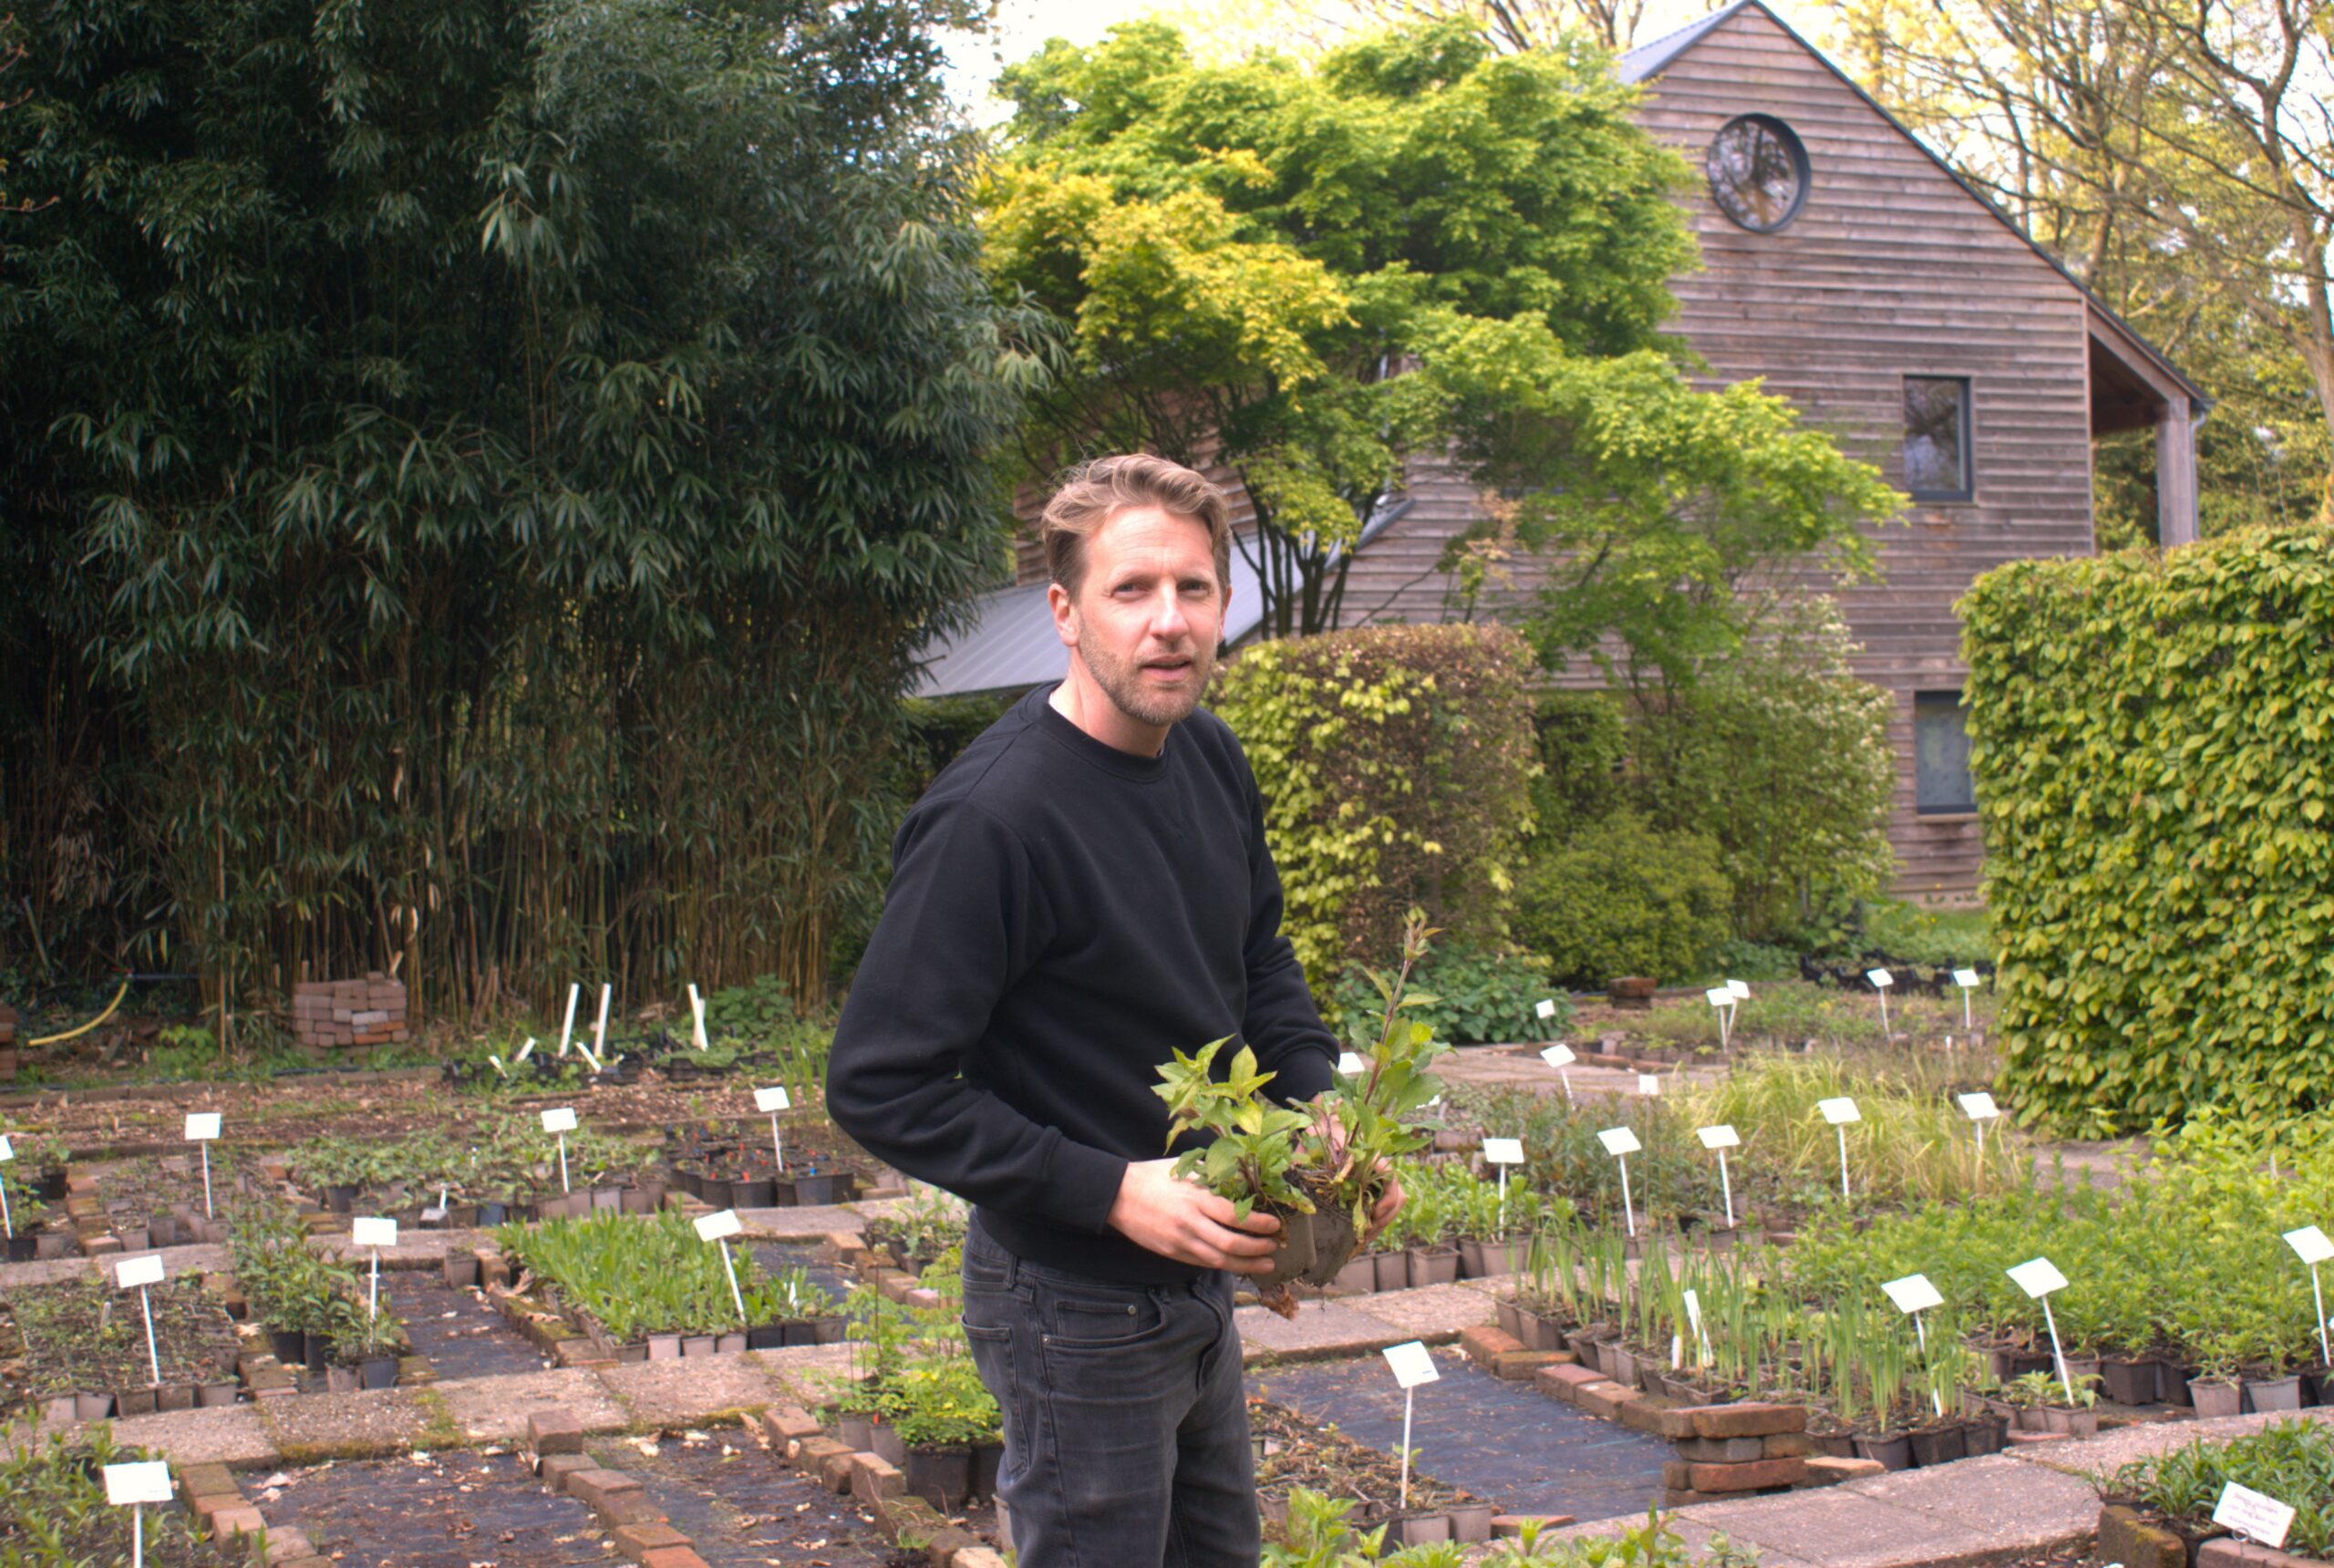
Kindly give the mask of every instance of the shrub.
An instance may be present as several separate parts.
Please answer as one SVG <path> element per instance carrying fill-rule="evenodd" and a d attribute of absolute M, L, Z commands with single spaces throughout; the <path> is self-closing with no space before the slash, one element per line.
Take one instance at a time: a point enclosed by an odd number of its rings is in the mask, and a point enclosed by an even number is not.
<path fill-rule="evenodd" d="M 1616 975 L 1646 975 L 1672 981 L 1707 972 L 1715 951 L 1727 936 L 1730 889 L 1715 841 L 1699 834 L 1658 831 L 1635 813 L 1624 810 L 1586 829 L 1569 845 L 1532 861 L 1523 878 L 1516 924 L 1519 942 L 1547 957 L 1560 980 L 1596 985 Z"/>
<path fill-rule="evenodd" d="M 1436 1038 L 1453 1045 L 1558 1039 L 1573 1021 L 1571 998 L 1552 985 L 1548 960 L 1536 954 L 1489 953 L 1463 946 L 1439 947 L 1414 972 L 1412 985 L 1434 999 L 1408 1008 L 1409 1015 L 1428 1025 Z M 1374 1044 L 1380 1005 L 1376 990 L 1358 968 L 1348 971 L 1336 986 L 1332 1007 L 1324 1013 L 1365 1029 Z M 1555 1012 L 1544 1020 L 1536 1011 L 1543 999 L 1553 1002 Z"/>
<path fill-rule="evenodd" d="M 2112 1132 L 2216 1105 L 2257 1117 L 2314 1111 L 2329 1103 L 2323 1057 L 2329 1037 L 2326 954 L 2334 933 L 2334 841 L 2327 817 L 2334 785 L 2334 530 L 2231 534 L 2168 554 L 2014 562 L 1987 574 L 1963 601 L 1973 771 L 1988 848 L 1986 891 L 2000 965 L 1996 979 L 2005 1075 L 2028 1113 L 2068 1130 Z"/>
<path fill-rule="evenodd" d="M 1244 652 L 1223 677 L 1215 708 L 1241 738 L 1263 794 L 1265 825 L 1286 892 L 1284 928 L 1309 975 L 1324 977 L 1398 950 L 1406 912 L 1419 906 L 1451 941 L 1494 948 L 1503 941 L 1513 900 L 1512 866 L 1531 822 L 1529 787 L 1534 751 L 1525 645 L 1506 629 L 1468 624 L 1379 627 L 1271 643 Z"/>
<path fill-rule="evenodd" d="M 1610 692 L 1566 692 L 1544 693 L 1538 700 L 1534 722 L 1540 770 L 1531 784 L 1536 832 L 1555 842 L 1569 840 L 1580 828 L 1601 819 L 1626 801 L 1631 742 L 1629 717 L 1620 697 Z"/>

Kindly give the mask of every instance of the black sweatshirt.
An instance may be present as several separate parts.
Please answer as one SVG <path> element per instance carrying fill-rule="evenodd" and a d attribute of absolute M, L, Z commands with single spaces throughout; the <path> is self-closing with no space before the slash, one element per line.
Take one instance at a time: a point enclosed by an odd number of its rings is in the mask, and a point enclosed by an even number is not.
<path fill-rule="evenodd" d="M 1131 1284 L 1175 1283 L 1199 1271 L 1140 1247 L 1106 1223 L 1127 1163 L 1167 1154 L 1168 1110 L 1153 1090 L 1169 1053 L 1237 1034 L 1276 1075 L 1268 1095 L 1300 1101 L 1331 1086 L 1337 1052 L 1280 925 L 1283 892 L 1264 837 L 1261 796 L 1235 738 L 1204 709 L 1172 727 L 1157 758 L 1138 758 L 1088 736 L 1049 706 L 1050 687 L 1030 692 L 944 770 L 899 828 L 886 905 L 852 985 L 833 1041 L 826 1102 L 835 1123 L 879 1158 L 974 1202 L 985 1230 L 1023 1260 Z"/>

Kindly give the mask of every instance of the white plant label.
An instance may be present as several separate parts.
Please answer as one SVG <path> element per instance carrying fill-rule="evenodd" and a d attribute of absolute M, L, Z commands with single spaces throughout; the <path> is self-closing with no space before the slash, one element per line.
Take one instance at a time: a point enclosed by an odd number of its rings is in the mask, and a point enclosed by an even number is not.
<path fill-rule="evenodd" d="M 576 1112 L 571 1107 L 543 1110 L 541 1114 L 542 1129 L 547 1132 L 561 1133 L 577 1129 Z"/>
<path fill-rule="evenodd" d="M 398 1221 L 392 1217 L 359 1217 L 352 1220 L 351 1239 L 354 1245 L 366 1248 L 395 1247 L 398 1243 Z"/>
<path fill-rule="evenodd" d="M 2246 1540 L 2274 1549 L 2282 1548 L 2296 1510 L 2268 1496 L 2231 1481 L 2226 1484 L 2212 1516 L 2214 1522 L 2239 1533 Z"/>
<path fill-rule="evenodd" d="M 595 1057 L 605 1050 L 605 1029 L 612 995 L 612 983 L 604 983 L 599 1002 L 594 1034 L 594 1046 Z"/>
<path fill-rule="evenodd" d="M 742 1226 L 735 1209 L 729 1209 L 697 1218 L 694 1222 L 697 1233 L 703 1241 L 715 1241 L 742 1233 Z"/>
<path fill-rule="evenodd" d="M 509 1072 L 499 1054 L 490 1053 L 489 1061 L 506 1079 L 509 1076 Z"/>
<path fill-rule="evenodd" d="M 693 982 L 687 986 L 693 1018 L 693 1043 L 695 1047 L 701 1052 L 710 1047 L 705 1026 L 705 1006 L 697 987 Z"/>
<path fill-rule="evenodd" d="M 1547 1065 L 1560 1069 L 1575 1063 L 1576 1059 L 1575 1054 L 1568 1046 L 1558 1044 L 1548 1047 L 1538 1054 Z"/>
<path fill-rule="evenodd" d="M 1885 989 L 1895 984 L 1893 975 L 1886 968 L 1875 968 L 1867 972 L 1866 978 L 1873 986 L 1879 989 Z"/>
<path fill-rule="evenodd" d="M 1728 1006 L 1736 999 L 1729 987 L 1723 985 L 1707 990 L 1705 994 L 1707 1002 L 1717 1008 Z"/>
<path fill-rule="evenodd" d="M 1641 1095 L 1650 1097 L 1658 1097 L 1660 1093 L 1660 1077 L 1657 1074 L 1642 1073 L 1637 1076 L 1637 1088 Z"/>
<path fill-rule="evenodd" d="M 1633 1130 L 1624 1127 L 1599 1131 L 1597 1135 L 1607 1153 L 1616 1157 L 1640 1151 L 1642 1146 Z"/>
<path fill-rule="evenodd" d="M 1828 1124 L 1839 1126 L 1859 1122 L 1861 1119 L 1860 1111 L 1854 1099 L 1849 1097 L 1837 1097 L 1819 1101 L 1818 1109 Z"/>
<path fill-rule="evenodd" d="M 222 1113 L 191 1113 L 186 1116 L 184 1126 L 184 1140 L 193 1141 L 216 1140 L 221 1135 Z"/>
<path fill-rule="evenodd" d="M 1701 1311 L 1698 1291 L 1687 1288 L 1682 1297 L 1690 1326 L 1698 1336 L 1701 1335 L 1702 1325 Z"/>
<path fill-rule="evenodd" d="M 2319 1226 L 2312 1225 L 2284 1233 L 2283 1238 L 2306 1264 L 2315 1265 L 2334 1259 L 2334 1241 L 2330 1241 Z"/>
<path fill-rule="evenodd" d="M 1535 1006 L 1535 1016 L 1542 1020 L 1549 1020 L 1555 1016 L 1556 1007 L 1553 998 L 1540 1000 Z"/>
<path fill-rule="evenodd" d="M 1981 978 L 1974 969 L 1960 968 L 1953 971 L 1953 979 L 1957 985 L 1965 989 L 1976 988 L 1981 985 Z"/>
<path fill-rule="evenodd" d="M 1359 1077 L 1367 1071 L 1367 1064 L 1358 1053 L 1349 1050 L 1340 1053 L 1337 1068 L 1337 1072 L 1348 1077 Z"/>
<path fill-rule="evenodd" d="M 563 1059 L 570 1047 L 580 989 L 580 983 L 572 983 L 566 1004 L 558 1052 L 560 1057 Z"/>
<path fill-rule="evenodd" d="M 1525 1159 L 1522 1140 L 1518 1138 L 1485 1138 L 1482 1142 L 1482 1154 L 1486 1162 L 1502 1165 L 1523 1164 Z"/>
<path fill-rule="evenodd" d="M 117 1506 L 169 1503 L 173 1494 L 169 1461 L 162 1460 L 105 1465 L 103 1470 L 108 1503 Z"/>
<path fill-rule="evenodd" d="M 758 1111 L 764 1113 L 774 1113 L 790 1109 L 790 1098 L 788 1090 L 783 1087 L 755 1089 L 754 1099 Z"/>
<path fill-rule="evenodd" d="M 1407 1389 L 1439 1380 L 1440 1376 L 1430 1352 L 1421 1341 L 1414 1341 L 1387 1348 L 1382 1354 L 1399 1387 Z"/>
<path fill-rule="evenodd" d="M 1882 1288 L 1895 1305 L 1902 1312 L 1909 1315 L 1929 1310 L 1943 1305 L 1943 1297 L 1925 1274 L 1916 1274 L 1884 1283 Z"/>
<path fill-rule="evenodd" d="M 1736 1001 L 1749 1000 L 1750 993 L 1748 985 L 1738 980 L 1730 979 L 1726 981 L 1726 988 Z"/>
<path fill-rule="evenodd" d="M 1704 1149 L 1714 1150 L 1740 1146 L 1740 1140 L 1734 1128 L 1730 1124 L 1719 1124 L 1697 1129 L 1697 1135 Z"/>
<path fill-rule="evenodd" d="M 126 1289 L 162 1283 L 165 1272 L 162 1256 L 157 1252 L 124 1258 L 116 1265 L 117 1288 Z"/>
<path fill-rule="evenodd" d="M 2045 1257 L 2039 1257 L 2006 1271 L 2009 1276 L 2029 1297 L 2039 1299 L 2065 1287 L 2068 1282 L 2063 1274 Z"/>
<path fill-rule="evenodd" d="M 14 1160 L 13 1149 L 9 1140 L 5 1135 L 0 1135 L 0 1162 L 6 1162 Z"/>
<path fill-rule="evenodd" d="M 514 1056 L 513 1062 L 522 1063 L 528 1058 L 536 1043 L 534 1037 L 531 1037 L 525 1040 L 521 1048 Z"/>
<path fill-rule="evenodd" d="M 1990 1093 L 1983 1091 L 1960 1094 L 1957 1098 L 1961 1109 L 1971 1120 L 1978 1121 L 1998 1118 L 2002 1114 Z"/>

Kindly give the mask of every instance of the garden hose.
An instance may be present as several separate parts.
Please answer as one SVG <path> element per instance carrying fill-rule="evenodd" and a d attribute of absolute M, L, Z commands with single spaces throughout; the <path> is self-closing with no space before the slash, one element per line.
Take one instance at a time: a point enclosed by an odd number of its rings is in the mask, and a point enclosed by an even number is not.
<path fill-rule="evenodd" d="M 47 1037 L 31 1039 L 26 1042 L 27 1047 L 43 1046 L 67 1040 L 88 1032 L 104 1023 L 116 1010 L 126 995 L 131 982 L 130 977 L 125 977 L 115 996 L 99 1015 L 87 1023 L 72 1030 Z"/>

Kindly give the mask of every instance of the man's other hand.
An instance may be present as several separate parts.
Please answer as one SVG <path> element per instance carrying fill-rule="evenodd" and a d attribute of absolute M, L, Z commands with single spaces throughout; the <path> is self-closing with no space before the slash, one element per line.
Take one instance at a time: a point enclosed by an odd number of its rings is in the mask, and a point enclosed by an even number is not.
<path fill-rule="evenodd" d="M 1398 1178 L 1389 1171 L 1387 1188 L 1372 1209 L 1368 1227 L 1359 1243 L 1364 1250 L 1370 1246 L 1399 1212 L 1406 1201 L 1406 1195 Z"/>
<path fill-rule="evenodd" d="M 1269 1272 L 1278 1243 L 1279 1220 L 1263 1212 L 1253 1212 L 1244 1222 L 1235 1222 L 1234 1203 L 1193 1182 L 1174 1177 L 1172 1158 L 1129 1163 L 1107 1222 L 1144 1249 L 1200 1267 L 1255 1275 Z"/>

